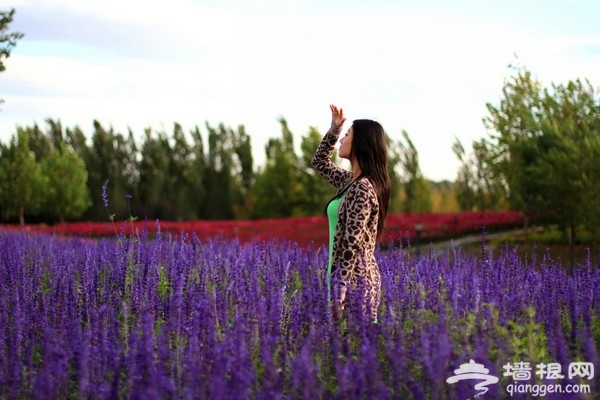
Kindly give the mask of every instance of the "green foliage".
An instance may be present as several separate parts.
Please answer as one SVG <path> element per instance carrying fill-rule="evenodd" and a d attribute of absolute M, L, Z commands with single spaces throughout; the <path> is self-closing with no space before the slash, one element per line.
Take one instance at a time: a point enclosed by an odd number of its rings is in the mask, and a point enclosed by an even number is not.
<path fill-rule="evenodd" d="M 420 169 L 418 158 L 418 152 L 407 132 L 403 130 L 402 135 L 405 143 L 399 142 L 399 161 L 403 172 L 400 176 L 400 181 L 404 196 L 403 197 L 402 207 L 401 211 L 407 213 L 430 212 L 432 209 L 432 193 L 429 183 L 424 177 Z"/>
<path fill-rule="evenodd" d="M 123 197 L 123 193 L 128 193 L 138 198 L 138 194 L 135 189 L 139 178 L 136 156 L 137 152 L 136 144 L 130 131 L 128 138 L 110 128 L 106 130 L 98 121 L 93 121 L 94 131 L 92 138 L 91 152 L 81 155 L 86 162 L 89 177 L 88 186 L 93 202 L 100 202 L 101 196 L 100 190 L 104 181 L 109 180 L 108 194 L 111 207 L 117 215 L 122 215 L 128 212 L 126 203 Z M 100 207 L 91 207 L 86 216 L 96 220 L 101 220 L 105 217 Z M 85 159 L 86 154 L 89 158 Z"/>
<path fill-rule="evenodd" d="M 235 218 L 248 218 L 251 212 L 252 205 L 251 190 L 255 179 L 253 165 L 253 160 L 250 136 L 246 133 L 243 125 L 240 125 L 234 138 L 234 151 L 238 161 L 237 170 L 233 172 L 240 177 L 239 189 L 241 201 L 232 204 L 234 211 Z"/>
<path fill-rule="evenodd" d="M 12 49 L 16 46 L 17 40 L 21 39 L 24 35 L 23 33 L 15 32 L 8 32 L 9 26 L 13 21 L 15 9 L 13 8 L 7 11 L 0 11 L 0 73 L 6 69 L 5 64 L 6 59 L 11 55 Z"/>
<path fill-rule="evenodd" d="M 170 155 L 171 151 L 166 133 L 158 132 L 155 136 L 149 128 L 145 132 L 145 139 L 141 149 L 141 160 L 139 164 L 139 170 L 140 176 L 138 193 L 140 198 L 144 199 L 144 203 L 140 210 L 141 215 L 146 215 L 164 219 L 171 211 L 171 205 L 178 202 L 177 194 L 170 192 L 171 187 L 170 164 Z M 170 193 L 168 197 L 163 193 Z"/>
<path fill-rule="evenodd" d="M 157 293 L 161 299 L 166 300 L 169 294 L 173 290 L 170 283 L 169 277 L 164 267 L 160 267 L 158 270 L 159 278 L 157 286 Z"/>
<path fill-rule="evenodd" d="M 9 25 L 12 23 L 16 9 L 12 8 L 7 11 L 0 11 L 0 72 L 4 72 L 6 68 L 5 63 L 6 59 L 10 57 L 12 49 L 16 46 L 17 41 L 25 35 L 19 32 L 9 32 Z M 0 103 L 1 105 L 4 101 L 0 99 Z"/>
<path fill-rule="evenodd" d="M 500 332 L 508 338 L 508 342 L 510 346 L 510 359 L 527 359 L 547 362 L 551 361 L 547 345 L 547 336 L 544 327 L 539 323 L 535 321 L 535 310 L 531 307 L 527 307 L 524 311 L 523 320 L 519 321 L 509 321 L 507 327 L 503 327 L 499 324 L 496 325 Z"/>
<path fill-rule="evenodd" d="M 298 207 L 303 194 L 300 180 L 299 161 L 294 149 L 293 135 L 289 129 L 286 120 L 282 118 L 279 121 L 281 125 L 281 138 L 273 138 L 269 140 L 265 148 L 267 160 L 264 169 L 257 174 L 256 182 L 253 189 L 253 195 L 256 200 L 252 214 L 253 218 L 282 217 L 298 215 Z"/>
<path fill-rule="evenodd" d="M 175 220 L 192 219 L 198 219 L 197 209 L 191 206 L 189 199 L 194 198 L 194 190 L 199 178 L 195 171 L 189 167 L 193 160 L 194 155 L 193 148 L 189 145 L 184 131 L 180 124 L 176 123 L 173 128 L 172 145 L 164 144 L 168 164 L 166 171 L 166 188 L 161 189 L 170 192 L 168 206 L 169 204 L 169 213 L 175 216 Z M 141 184 L 139 190 L 143 190 Z"/>
<path fill-rule="evenodd" d="M 571 81 L 564 85 L 552 84 L 550 88 L 545 88 L 526 70 L 519 70 L 505 84 L 500 105 L 487 104 L 489 114 L 484 120 L 485 125 L 492 132 L 489 137 L 473 143 L 473 156 L 467 160 L 463 146 L 457 141 L 454 146 L 454 152 L 462 163 L 456 183 L 459 202 L 463 209 L 493 209 L 506 206 L 512 209 L 524 211 L 528 219 L 535 223 L 555 223 L 571 231 L 570 236 L 573 241 L 576 227 L 582 225 L 595 232 L 600 221 L 600 213 L 595 205 L 595 200 L 600 193 L 600 167 L 597 161 L 600 156 L 600 100 L 590 84 L 581 80 Z"/>
<path fill-rule="evenodd" d="M 316 128 L 311 127 L 307 136 L 302 137 L 301 146 L 301 159 L 299 160 L 298 177 L 301 188 L 300 196 L 296 212 L 300 216 L 321 215 L 324 213 L 324 209 L 326 202 L 334 195 L 334 189 L 328 182 L 321 178 L 311 165 L 311 161 L 315 151 L 324 136 Z"/>
<path fill-rule="evenodd" d="M 17 189 L 9 187 L 17 178 L 7 162 L 14 156 L 13 146 L 2 146 L 4 182 L 1 195 L 11 199 L 0 206 L 0 218 L 4 221 L 25 217 L 47 222 L 78 218 L 94 221 L 106 220 L 105 210 L 98 206 L 103 201 L 102 188 L 107 181 L 106 194 L 114 216 L 132 213 L 122 194 L 127 193 L 137 199 L 135 214 L 143 218 L 171 220 L 271 218 L 278 217 L 323 215 L 324 206 L 335 191 L 311 166 L 312 157 L 323 136 L 313 127 L 300 141 L 300 155 L 296 155 L 294 137 L 284 118 L 281 118 L 281 137 L 271 139 L 266 147 L 267 161 L 263 168 L 254 171 L 250 137 L 242 125 L 235 130 L 220 124 L 215 128 L 207 124 L 205 137 L 197 127 L 187 133 L 175 122 L 172 134 L 146 129 L 142 145 L 138 146 L 131 131 L 122 134 L 93 120 L 93 134 L 88 139 L 80 127 L 64 128 L 59 120 L 47 119 L 44 126 L 18 127 L 18 133 L 27 138 L 28 150 L 21 150 L 20 163 L 30 160 L 30 167 L 16 168 L 21 173 L 37 169 L 40 181 L 18 190 L 31 191 L 30 200 L 17 202 L 12 193 Z M 432 191 L 419 170 L 416 150 L 406 134 L 407 146 L 388 138 L 388 159 L 392 188 L 390 212 L 402 211 L 404 207 L 415 212 L 432 210 Z M 35 182 L 35 172 L 29 179 Z M 37 204 L 32 197 L 39 198 Z"/>
<path fill-rule="evenodd" d="M 595 343 L 600 343 L 600 315 L 596 314 L 593 314 L 591 318 L 591 330 L 594 340 Z"/>
<path fill-rule="evenodd" d="M 497 177 L 489 162 L 491 155 L 491 148 L 485 140 L 473 142 L 472 146 L 473 153 L 468 157 L 461 142 L 457 138 L 452 148 L 452 150 L 462 164 L 459 168 L 455 182 L 456 197 L 461 210 L 466 211 L 478 211 L 499 210 L 506 209 L 507 205 L 505 200 L 506 196 L 506 189 L 502 180 Z"/>
<path fill-rule="evenodd" d="M 462 316 L 454 315 L 449 319 L 453 322 L 448 325 L 452 339 L 458 347 L 469 352 L 475 352 L 473 345 L 478 337 L 485 335 L 492 339 L 489 344 L 488 355 L 491 361 L 500 360 L 504 361 L 515 360 L 536 360 L 536 362 L 552 362 L 548 349 L 546 327 L 536 320 L 535 310 L 530 306 L 523 309 L 518 319 L 513 319 L 503 322 L 499 312 L 495 305 L 490 303 L 482 303 L 476 312 L 468 312 Z M 447 312 L 451 313 L 448 308 Z"/>
<path fill-rule="evenodd" d="M 391 186 L 390 191 L 390 202 L 388 210 L 391 213 L 402 212 L 403 206 L 403 198 L 400 196 L 404 194 L 401 186 L 402 182 L 401 178 L 402 174 L 401 168 L 402 152 L 402 146 L 400 142 L 393 139 L 393 138 L 386 134 L 387 150 L 388 173 L 390 178 L 390 182 Z"/>
<path fill-rule="evenodd" d="M 249 149 L 239 148 L 240 142 L 245 146 L 249 146 L 249 140 L 246 136 L 243 127 L 239 128 L 237 132 L 220 124 L 217 129 L 210 127 L 207 123 L 208 135 L 208 152 L 206 159 L 204 178 L 204 186 L 206 195 L 205 202 L 202 206 L 202 217 L 206 219 L 232 219 L 236 216 L 234 204 L 242 204 L 242 179 L 240 179 L 242 172 L 241 164 L 236 156 L 236 149 L 245 156 Z M 252 176 L 247 170 L 249 161 L 246 157 L 244 163 L 246 184 Z"/>
<path fill-rule="evenodd" d="M 0 201 L 3 218 L 17 218 L 22 226 L 25 222 L 25 215 L 36 215 L 41 209 L 43 202 L 44 196 L 48 189 L 42 177 L 42 172 L 40 166 L 36 161 L 34 154 L 30 151 L 28 134 L 20 130 L 17 135 L 13 137 L 9 146 L 0 146 Z"/>
<path fill-rule="evenodd" d="M 50 215 L 59 218 L 62 223 L 67 219 L 74 219 L 80 217 L 83 213 L 91 204 L 87 185 L 87 172 L 85 164 L 81 158 L 73 151 L 68 148 L 63 142 L 57 148 L 53 148 L 49 154 L 41 160 L 41 170 L 46 184 L 47 190 L 44 200 L 44 210 Z"/>

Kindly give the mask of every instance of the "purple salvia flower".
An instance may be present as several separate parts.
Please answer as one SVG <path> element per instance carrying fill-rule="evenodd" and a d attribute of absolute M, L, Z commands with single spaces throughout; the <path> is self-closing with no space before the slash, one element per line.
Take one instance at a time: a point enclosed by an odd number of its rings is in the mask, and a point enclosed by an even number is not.
<path fill-rule="evenodd" d="M 156 227 L 156 239 L 159 240 L 162 238 L 160 222 L 159 219 L 156 219 L 155 223 Z"/>
<path fill-rule="evenodd" d="M 498 257 L 488 251 L 485 266 L 478 257 L 455 251 L 450 257 L 433 253 L 416 255 L 404 251 L 379 253 L 383 292 L 380 326 L 374 327 L 367 321 L 354 316 L 347 337 L 329 322 L 323 270 L 328 255 L 321 249 L 300 249 L 293 244 L 276 242 L 238 243 L 218 239 L 202 242 L 197 237 L 132 243 L 119 246 L 115 239 L 85 244 L 40 235 L 0 234 L 0 281 L 0 320 L 9 322 L 0 328 L 0 345 L 7 350 L 0 365 L 0 398 L 29 398 L 35 396 L 79 397 L 242 398 L 397 398 L 434 399 L 434 391 L 446 391 L 439 396 L 473 396 L 472 385 L 449 386 L 445 381 L 460 364 L 472 358 L 484 364 L 494 376 L 502 375 L 502 364 L 510 361 L 510 339 L 488 323 L 505 327 L 531 306 L 536 312 L 536 321 L 546 330 L 548 358 L 566 367 L 572 358 L 597 364 L 598 354 L 593 323 L 600 310 L 596 294 L 600 288 L 599 270 L 576 271 L 571 278 L 557 262 L 548 259 L 531 265 L 522 263 L 515 252 L 507 251 Z M 502 385 L 498 385 L 487 394 L 492 398 L 502 398 Z M 158 284 L 163 274 L 170 290 L 159 292 Z M 578 323 L 576 343 L 572 340 L 571 320 Z M 463 320 L 469 313 L 476 317 L 465 331 Z M 32 374 L 22 375 L 23 367 Z"/>
<path fill-rule="evenodd" d="M 102 195 L 103 205 L 104 208 L 108 208 L 109 206 L 108 195 L 107 191 L 108 179 L 107 179 L 102 186 L 102 190 L 101 195 Z"/>

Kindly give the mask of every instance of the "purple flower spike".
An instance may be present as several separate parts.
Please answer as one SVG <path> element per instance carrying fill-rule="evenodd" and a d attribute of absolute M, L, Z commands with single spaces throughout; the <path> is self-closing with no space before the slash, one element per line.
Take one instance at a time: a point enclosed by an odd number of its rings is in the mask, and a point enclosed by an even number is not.
<path fill-rule="evenodd" d="M 108 180 L 106 180 L 102 186 L 102 190 L 101 195 L 102 195 L 103 205 L 104 208 L 108 208 L 109 204 L 108 201 L 108 197 L 107 190 Z"/>

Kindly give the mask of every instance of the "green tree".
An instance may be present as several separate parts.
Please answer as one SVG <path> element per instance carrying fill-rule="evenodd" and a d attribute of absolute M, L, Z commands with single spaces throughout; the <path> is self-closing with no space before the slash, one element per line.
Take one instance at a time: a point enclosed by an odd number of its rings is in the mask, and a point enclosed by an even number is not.
<path fill-rule="evenodd" d="M 386 134 L 388 171 L 391 185 L 390 196 L 389 213 L 398 213 L 403 211 L 404 195 L 402 177 L 402 163 L 401 165 L 403 147 L 400 141 L 395 140 Z"/>
<path fill-rule="evenodd" d="M 5 71 L 6 67 L 5 63 L 7 58 L 9 57 L 12 50 L 17 44 L 17 40 L 22 39 L 25 35 L 20 32 L 9 32 L 8 30 L 10 25 L 13 21 L 15 14 L 15 9 L 13 8 L 7 11 L 0 11 L 0 72 Z"/>
<path fill-rule="evenodd" d="M 401 176 L 401 184 L 404 194 L 403 212 L 407 213 L 430 212 L 432 208 L 432 195 L 429 183 L 423 176 L 420 169 L 418 158 L 418 152 L 407 132 L 403 130 L 402 135 L 405 143 L 400 143 L 400 162 L 403 172 Z"/>
<path fill-rule="evenodd" d="M 520 144 L 521 154 L 527 160 L 525 173 L 529 175 L 530 183 L 521 197 L 544 218 L 549 216 L 569 232 L 569 241 L 574 242 L 577 226 L 587 226 L 594 231 L 598 221 L 598 212 L 595 206 L 600 178 L 597 173 L 597 167 L 599 154 L 597 145 L 600 132 L 600 108 L 592 87 L 578 80 L 564 85 L 553 85 L 551 92 L 545 88 L 542 106 L 544 117 L 540 123 L 541 129 L 539 135 L 533 135 L 529 141 Z"/>
<path fill-rule="evenodd" d="M 491 151 L 488 144 L 485 140 L 475 141 L 472 144 L 472 153 L 468 156 L 462 144 L 457 138 L 451 148 L 461 163 L 454 183 L 454 187 L 458 203 L 461 210 L 466 211 L 477 211 L 498 210 L 506 208 L 506 191 L 501 179 L 498 179 L 495 175 L 495 170 L 490 166 L 489 162 L 491 155 Z"/>
<path fill-rule="evenodd" d="M 193 141 L 192 152 L 192 158 L 190 170 L 192 186 L 191 189 L 192 203 L 196 214 L 201 218 L 205 218 L 204 207 L 206 203 L 206 191 L 205 178 L 207 162 L 203 141 L 200 130 L 197 126 L 190 132 Z"/>
<path fill-rule="evenodd" d="M 195 174 L 192 168 L 193 158 L 193 148 L 188 144 L 185 133 L 180 124 L 175 123 L 173 134 L 173 144 L 171 148 L 170 164 L 166 191 L 162 193 L 168 193 L 169 206 L 169 214 L 166 218 L 174 220 L 186 220 L 198 218 L 193 202 L 193 187 L 196 179 Z"/>
<path fill-rule="evenodd" d="M 9 26 L 13 21 L 15 10 L 16 9 L 12 8 L 7 11 L 0 11 L 0 72 L 4 72 L 6 68 L 5 63 L 6 59 L 10 57 L 12 49 L 16 46 L 17 40 L 23 38 L 25 34 L 18 32 L 9 32 Z"/>
<path fill-rule="evenodd" d="M 493 133 L 484 141 L 490 150 L 486 163 L 492 169 L 491 173 L 496 177 L 497 181 L 505 185 L 508 204 L 511 209 L 524 210 L 529 215 L 534 213 L 535 208 L 530 202 L 532 196 L 527 196 L 527 187 L 530 181 L 529 177 L 525 172 L 533 160 L 528 152 L 531 143 L 530 139 L 541 134 L 541 121 L 543 117 L 541 84 L 533 78 L 529 71 L 523 71 L 508 80 L 503 89 L 503 98 L 498 107 L 488 103 L 487 107 L 489 114 L 484 120 L 484 125 Z"/>
<path fill-rule="evenodd" d="M 234 150 L 238 161 L 236 171 L 232 171 L 235 175 L 240 177 L 240 200 L 239 204 L 233 204 L 235 217 L 244 219 L 249 217 L 253 206 L 251 190 L 255 180 L 251 143 L 250 136 L 246 133 L 243 125 L 239 125 L 237 132 L 234 135 Z"/>
<path fill-rule="evenodd" d="M 67 219 L 72 219 L 79 218 L 83 213 L 91 204 L 89 193 L 87 186 L 87 170 L 84 162 L 75 151 L 69 149 L 65 143 L 59 143 L 46 157 L 41 160 L 41 169 L 47 190 L 43 201 L 45 213 L 58 218 L 62 223 Z"/>
<path fill-rule="evenodd" d="M 92 146 L 88 145 L 86 136 L 80 127 L 76 126 L 77 127 L 65 129 L 66 142 L 77 154 L 84 163 L 86 168 L 87 180 L 86 185 L 91 204 L 84 212 L 80 218 L 91 220 L 101 221 L 107 218 L 106 210 L 102 208 L 100 193 L 101 187 L 107 178 L 104 173 L 95 169 L 96 167 L 105 168 L 99 165 L 96 155 Z"/>
<path fill-rule="evenodd" d="M 151 129 L 145 129 L 145 139 L 141 149 L 141 159 L 139 169 L 139 182 L 137 193 L 143 202 L 139 208 L 141 217 L 167 219 L 171 216 L 171 208 L 169 188 L 169 178 L 171 159 L 171 150 L 168 139 L 164 133 L 159 132 L 154 135 Z"/>
<path fill-rule="evenodd" d="M 256 201 L 251 215 L 255 218 L 271 218 L 295 216 L 300 214 L 299 203 L 302 197 L 302 188 L 299 176 L 299 162 L 294 150 L 293 135 L 284 118 L 280 118 L 281 132 L 281 138 L 271 138 L 265 147 L 266 155 L 266 162 L 263 170 L 259 171 L 253 190 L 253 194 Z"/>
<path fill-rule="evenodd" d="M 584 224 L 591 234 L 594 245 L 597 241 L 600 227 L 600 210 L 597 205 L 597 199 L 600 198 L 600 163 L 598 161 L 600 154 L 600 118 L 593 123 L 591 123 L 585 128 L 591 130 L 596 133 L 586 134 L 586 139 L 582 141 L 584 145 L 581 147 L 582 155 L 582 186 L 586 188 L 583 194 L 585 197 L 582 206 L 582 214 L 586 216 Z"/>
<path fill-rule="evenodd" d="M 41 160 L 49 154 L 53 147 L 53 143 L 48 135 L 36 124 L 31 127 L 24 127 L 20 128 L 21 131 L 26 133 L 28 137 L 29 148 L 33 153 L 36 159 L 37 160 Z"/>
<path fill-rule="evenodd" d="M 302 216 L 323 215 L 327 201 L 335 194 L 335 189 L 317 173 L 310 163 L 316 149 L 324 136 L 314 127 L 310 127 L 308 134 L 301 139 L 301 157 L 299 161 L 298 176 L 300 187 L 299 196 L 300 196 L 297 210 L 297 214 Z"/>
<path fill-rule="evenodd" d="M 127 201 L 123 198 L 127 193 L 137 199 L 138 195 L 135 191 L 139 179 L 137 155 L 137 147 L 130 131 L 127 137 L 115 132 L 112 128 L 105 129 L 100 122 L 93 120 L 94 130 L 91 141 L 91 147 L 89 152 L 84 151 L 83 140 L 76 134 L 77 130 L 70 134 L 70 138 L 74 148 L 78 151 L 81 157 L 85 161 L 88 171 L 88 187 L 93 204 L 84 215 L 87 218 L 98 221 L 106 219 L 106 211 L 102 207 L 102 186 L 108 179 L 108 199 L 112 212 L 118 216 L 129 215 Z M 137 207 L 138 203 L 132 202 Z"/>
<path fill-rule="evenodd" d="M 206 158 L 205 181 L 206 200 L 203 209 L 205 213 L 205 218 L 212 219 L 224 219 L 226 220 L 234 218 L 234 205 L 242 204 L 241 183 L 239 176 L 234 171 L 240 172 L 239 161 L 233 156 L 235 155 L 236 133 L 230 128 L 226 128 L 222 123 L 216 129 L 207 124 L 208 134 L 208 154 Z"/>
<path fill-rule="evenodd" d="M 541 83 L 532 77 L 530 71 L 522 70 L 505 83 L 502 100 L 498 106 L 488 104 L 489 116 L 483 121 L 494 133 L 485 141 L 490 151 L 486 161 L 493 171 L 498 184 L 505 185 L 509 206 L 513 209 L 523 210 L 528 218 L 535 222 L 551 222 L 559 224 L 567 233 L 572 244 L 577 227 L 588 225 L 593 231 L 600 218 L 595 206 L 600 178 L 598 171 L 600 124 L 600 103 L 596 94 L 589 82 L 571 81 L 565 85 L 556 85 L 543 89 Z"/>
<path fill-rule="evenodd" d="M 15 8 L 11 8 L 9 11 L 0 11 L 0 72 L 5 71 L 6 67 L 5 65 L 6 59 L 10 57 L 12 49 L 16 46 L 17 41 L 25 35 L 19 32 L 9 32 L 9 27 L 13 20 L 15 12 Z M 0 98 L 0 105 L 3 101 Z"/>
<path fill-rule="evenodd" d="M 475 209 L 477 204 L 476 193 L 477 189 L 476 185 L 476 181 L 474 177 L 477 171 L 474 171 L 475 161 L 472 156 L 469 158 L 463 145 L 456 137 L 452 149 L 461 164 L 458 170 L 454 183 L 454 187 L 458 203 L 461 210 L 466 211 L 470 211 Z"/>
<path fill-rule="evenodd" d="M 40 211 L 47 188 L 42 178 L 41 169 L 29 147 L 28 133 L 18 128 L 17 134 L 12 138 L 9 146 L 2 145 L 0 149 L 0 201 L 2 205 L 3 219 L 18 218 L 20 224 L 25 225 L 25 215 L 36 215 Z"/>

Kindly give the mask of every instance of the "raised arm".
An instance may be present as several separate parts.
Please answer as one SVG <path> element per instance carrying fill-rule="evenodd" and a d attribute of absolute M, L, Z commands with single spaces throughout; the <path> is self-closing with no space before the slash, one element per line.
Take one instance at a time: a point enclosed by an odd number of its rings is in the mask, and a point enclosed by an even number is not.
<path fill-rule="evenodd" d="M 319 174 L 323 178 L 338 189 L 351 180 L 352 176 L 352 172 L 339 167 L 331 161 L 335 145 L 339 137 L 342 126 L 345 120 L 342 109 L 333 105 L 329 105 L 332 112 L 332 122 L 330 128 L 315 151 L 312 161 L 312 165 Z"/>

